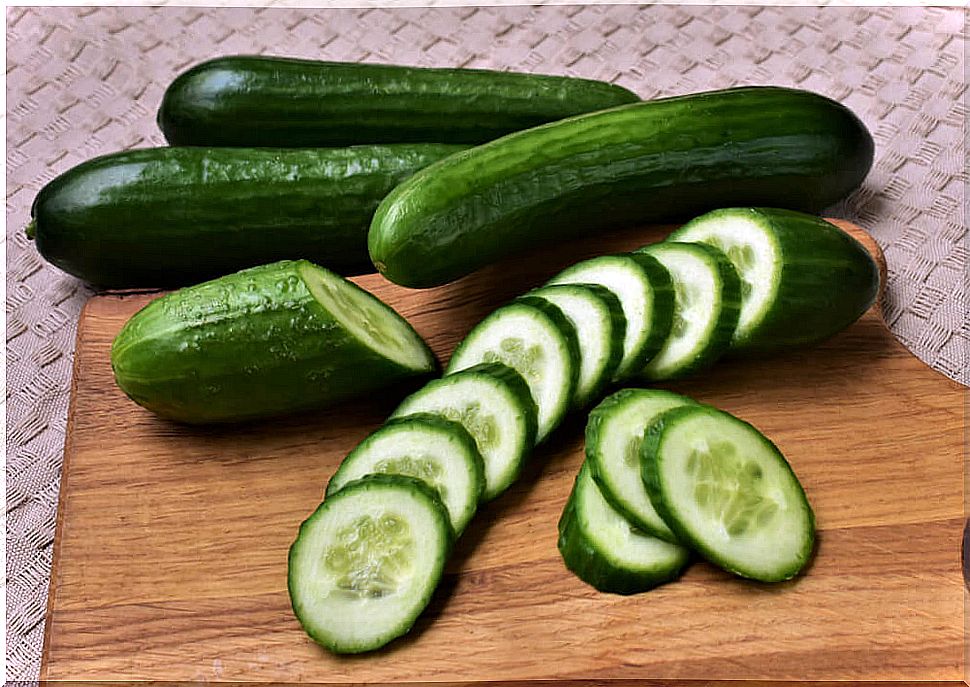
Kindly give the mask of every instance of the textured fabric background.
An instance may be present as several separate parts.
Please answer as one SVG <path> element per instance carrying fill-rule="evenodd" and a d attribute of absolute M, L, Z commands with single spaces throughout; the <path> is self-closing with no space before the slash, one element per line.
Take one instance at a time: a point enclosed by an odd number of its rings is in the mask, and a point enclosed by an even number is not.
<path fill-rule="evenodd" d="M 968 384 L 965 272 L 968 250 L 965 221 L 966 15 L 964 9 L 884 8 L 602 6 L 333 10 L 152 8 L 12 8 L 7 11 L 7 555 L 6 559 L 8 679 L 35 679 L 39 665 L 76 322 L 90 290 L 42 261 L 22 232 L 34 194 L 53 177 L 89 157 L 131 147 L 165 144 L 153 121 L 164 88 L 177 72 L 204 58 L 230 53 L 269 53 L 343 60 L 515 69 L 591 77 L 618 82 L 647 98 L 742 84 L 780 84 L 815 90 L 846 103 L 866 122 L 877 140 L 876 166 L 864 186 L 834 212 L 866 227 L 885 248 L 890 270 L 885 312 L 894 333 L 922 359 L 948 376 Z"/>

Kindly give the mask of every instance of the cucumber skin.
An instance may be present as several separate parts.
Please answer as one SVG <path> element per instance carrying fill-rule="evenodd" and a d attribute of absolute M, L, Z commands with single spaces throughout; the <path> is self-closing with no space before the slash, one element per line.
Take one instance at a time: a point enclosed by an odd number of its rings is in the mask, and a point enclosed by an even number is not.
<path fill-rule="evenodd" d="M 813 552 L 816 528 L 815 516 L 799 480 L 790 465 L 776 445 L 751 424 L 733 416 L 729 417 L 752 428 L 773 452 L 777 453 L 794 479 L 806 505 L 809 518 L 809 535 L 798 564 L 792 569 L 781 571 L 776 575 L 755 576 L 723 561 L 718 554 L 695 537 L 692 532 L 681 526 L 666 502 L 656 463 L 658 459 L 663 434 L 666 427 L 685 414 L 698 411 L 698 406 L 707 411 L 723 415 L 729 415 L 713 407 L 695 403 L 691 406 L 682 406 L 666 411 L 647 429 L 641 449 L 641 476 L 656 510 L 681 541 L 710 562 L 725 570 L 738 576 L 763 582 L 779 582 L 792 579 L 806 566 Z"/>
<path fill-rule="evenodd" d="M 374 474 L 349 482 L 333 496 L 325 499 L 317 508 L 300 526 L 297 536 L 288 553 L 287 587 L 292 609 L 302 628 L 315 642 L 335 653 L 354 654 L 375 650 L 389 642 L 409 632 L 420 613 L 407 626 L 378 646 L 354 647 L 343 646 L 330 641 L 304 622 L 300 609 L 294 600 L 294 591 L 296 584 L 294 578 L 293 563 L 298 545 L 305 529 L 315 518 L 321 517 L 332 504 L 334 500 L 358 490 L 404 485 L 423 494 L 430 503 L 436 517 L 442 524 L 445 538 L 438 540 L 444 553 L 441 557 L 441 564 L 437 572 L 439 580 L 444 571 L 445 564 L 452 551 L 456 537 L 450 523 L 450 518 L 446 508 L 438 496 L 437 492 L 422 481 L 407 476 Z M 425 609 L 437 586 L 437 582 L 431 585 L 422 605 Z"/>
<path fill-rule="evenodd" d="M 652 288 L 652 298 L 649 327 L 650 332 L 638 356 L 627 365 L 618 370 L 618 378 L 614 381 L 622 381 L 635 375 L 640 368 L 654 358 L 661 349 L 669 335 L 673 324 L 674 304 L 675 300 L 673 283 L 670 273 L 658 260 L 649 254 L 637 253 L 629 253 L 629 257 L 636 261 L 647 275 Z"/>
<path fill-rule="evenodd" d="M 744 208 L 755 218 L 769 223 L 783 251 L 782 282 L 775 304 L 747 337 L 732 344 L 731 353 L 769 353 L 783 348 L 816 344 L 839 332 L 860 318 L 876 300 L 879 290 L 879 269 L 869 253 L 859 242 L 837 227 L 819 217 L 777 208 Z M 690 222 L 670 235 L 667 241 L 675 241 L 690 227 Z M 736 207 L 712 212 L 707 215 L 736 212 Z"/>
<path fill-rule="evenodd" d="M 257 56 L 227 56 L 204 62 L 177 76 L 165 93 L 156 119 L 168 142 L 174 145 L 262 146 L 283 147 L 330 146 L 386 142 L 435 142 L 480 143 L 511 132 L 585 112 L 599 110 L 640 100 L 634 93 L 613 84 L 577 78 L 470 69 L 409 67 L 392 65 L 328 62 Z"/>
<path fill-rule="evenodd" d="M 345 330 L 312 296 L 302 281 L 300 270 L 313 265 L 305 261 L 284 261 L 250 269 L 167 294 L 145 306 L 126 323 L 112 344 L 111 362 L 117 384 L 132 400 L 162 417 L 189 424 L 233 422 L 319 408 L 380 390 L 398 382 L 432 373 L 434 368 L 408 369 L 368 349 Z"/>
<path fill-rule="evenodd" d="M 385 197 L 374 216 L 368 240 L 370 254 L 379 271 L 393 282 L 410 287 L 430 287 L 452 281 L 500 258 L 549 241 L 558 241 L 609 227 L 684 219 L 717 207 L 742 204 L 783 206 L 812 212 L 827 207 L 857 187 L 872 166 L 873 139 L 858 118 L 844 106 L 814 93 L 774 87 L 745 87 L 639 103 L 575 117 L 516 133 L 455 155 L 416 174 Z"/>
<path fill-rule="evenodd" d="M 329 150 L 278 150 L 191 148 L 156 148 L 127 151 L 89 160 L 56 177 L 41 190 L 32 205 L 32 231 L 38 251 L 48 261 L 71 274 L 101 287 L 121 288 L 182 286 L 275 260 L 305 258 L 345 275 L 374 272 L 365 241 L 371 218 L 380 200 L 397 184 L 421 168 L 465 147 L 433 144 L 404 144 Z"/>

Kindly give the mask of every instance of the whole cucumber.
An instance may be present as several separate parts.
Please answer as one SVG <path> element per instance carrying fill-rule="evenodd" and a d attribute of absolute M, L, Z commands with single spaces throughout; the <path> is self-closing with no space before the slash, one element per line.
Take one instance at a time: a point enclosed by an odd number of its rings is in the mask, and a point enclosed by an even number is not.
<path fill-rule="evenodd" d="M 832 204 L 860 184 L 873 163 L 873 140 L 855 114 L 838 103 L 814 93 L 777 87 L 745 87 L 632 104 L 564 120 L 516 133 L 456 154 L 422 170 L 395 188 L 377 207 L 368 238 L 370 255 L 380 272 L 396 283 L 414 288 L 445 284 L 513 252 L 605 228 L 685 218 L 725 205 L 750 204 L 818 211 Z"/>
<path fill-rule="evenodd" d="M 580 113 L 593 111 L 637 101 L 639 97 L 622 87 L 599 81 L 568 77 L 483 70 L 312 61 L 277 57 L 227 56 L 204 62 L 179 75 L 166 90 L 157 118 L 166 139 L 173 145 L 261 146 L 324 146 L 387 142 L 430 142 L 481 143 L 511 132 Z"/>
<path fill-rule="evenodd" d="M 111 347 L 111 363 L 118 386 L 134 401 L 163 417 L 190 424 L 238 421 L 324 407 L 355 397 L 359 397 L 411 377 L 428 375 L 437 365 L 426 344 L 402 317 L 374 296 L 332 272 L 305 261 L 280 261 L 172 292 L 148 304 L 125 324 Z"/>
<path fill-rule="evenodd" d="M 380 200 L 398 183 L 426 165 L 464 148 L 440 144 L 394 144 L 331 149 L 282 150 L 215 148 L 154 148 L 128 151 L 96 158 L 72 168 L 45 185 L 34 201 L 29 232 L 45 259 L 69 273 L 94 284 L 114 288 L 180 286 L 281 259 L 305 258 L 346 275 L 374 272 L 366 247 L 366 235 L 371 217 Z"/>

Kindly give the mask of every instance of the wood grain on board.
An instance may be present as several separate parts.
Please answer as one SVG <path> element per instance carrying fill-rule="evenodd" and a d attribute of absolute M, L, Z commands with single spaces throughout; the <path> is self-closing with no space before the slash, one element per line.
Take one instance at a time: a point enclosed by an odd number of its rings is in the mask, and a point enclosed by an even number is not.
<path fill-rule="evenodd" d="M 689 380 L 664 385 L 749 420 L 777 443 L 798 473 L 817 515 L 819 531 L 816 555 L 806 574 L 786 584 L 766 585 L 742 581 L 699 561 L 681 579 L 642 595 L 626 597 L 597 593 L 565 570 L 556 548 L 556 524 L 582 457 L 585 415 L 573 415 L 533 457 L 521 479 L 500 498 L 482 508 L 460 541 L 430 606 L 408 636 L 373 654 L 339 658 L 312 644 L 291 613 L 286 588 L 286 554 L 300 523 L 319 504 L 327 481 L 344 455 L 387 416 L 400 398 L 400 390 L 321 412 L 234 427 L 190 428 L 162 421 L 129 401 L 112 383 L 109 343 L 126 319 L 153 296 L 104 296 L 89 301 L 79 325 L 72 404 L 65 453 L 42 680 L 198 680 L 335 683 L 522 682 L 553 679 L 572 686 L 586 680 L 649 684 L 654 680 L 962 680 L 964 673 L 964 592 L 960 568 L 963 497 L 963 388 L 922 364 L 894 340 L 874 308 L 852 327 L 819 346 L 758 360 L 726 360 Z M 489 311 L 584 256 L 630 249 L 664 236 L 669 226 L 608 235 L 510 259 L 446 287 L 417 291 L 399 288 L 374 275 L 354 279 L 407 317 L 444 362 L 462 336 Z"/>

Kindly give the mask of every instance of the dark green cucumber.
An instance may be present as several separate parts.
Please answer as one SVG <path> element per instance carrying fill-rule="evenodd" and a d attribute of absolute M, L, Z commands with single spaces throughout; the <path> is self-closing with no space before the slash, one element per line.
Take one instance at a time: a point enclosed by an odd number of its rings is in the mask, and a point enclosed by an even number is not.
<path fill-rule="evenodd" d="M 33 223 L 28 230 L 43 257 L 66 272 L 100 286 L 116 288 L 180 286 L 282 259 L 308 259 L 347 276 L 375 271 L 367 253 L 366 234 L 376 205 L 395 185 L 422 167 L 464 148 L 460 146 L 432 144 L 400 144 L 339 149 L 285 150 L 174 148 L 141 149 L 104 156 L 80 164 L 48 183 L 37 196 L 32 209 Z"/>
<path fill-rule="evenodd" d="M 588 79 L 481 70 L 311 61 L 276 57 L 230 56 L 204 62 L 179 75 L 167 89 L 156 119 L 167 140 L 174 145 L 262 146 L 323 146 L 386 142 L 447 142 L 480 143 L 515 131 L 584 112 L 599 110 L 639 100 L 635 94 L 618 86 Z"/>
<path fill-rule="evenodd" d="M 368 239 L 370 255 L 381 273 L 396 283 L 415 288 L 447 283 L 513 252 L 613 226 L 634 226 L 647 222 L 687 218 L 713 208 L 746 203 L 816 211 L 831 205 L 857 186 L 869 171 L 873 156 L 873 140 L 860 120 L 841 104 L 810 92 L 774 87 L 746 87 L 638 103 L 570 118 L 513 134 L 447 158 L 412 176 L 388 195 L 376 211 Z"/>
<path fill-rule="evenodd" d="M 400 381 L 432 372 L 437 365 L 428 347 L 406 321 L 380 300 L 340 276 L 305 261 L 283 261 L 246 270 L 168 294 L 148 304 L 127 322 L 112 344 L 111 360 L 117 384 L 131 399 L 161 416 L 187 423 L 230 422 L 327 406 L 383 388 Z"/>
<path fill-rule="evenodd" d="M 818 217 L 788 210 L 769 208 L 729 208 L 712 211 L 689 222 L 668 237 L 668 241 L 701 242 L 721 249 L 733 263 L 742 279 L 742 297 L 740 317 L 731 346 L 734 351 L 764 352 L 779 348 L 816 343 L 840 331 L 861 316 L 875 302 L 879 287 L 879 270 L 874 260 L 859 242 L 832 224 Z"/>

